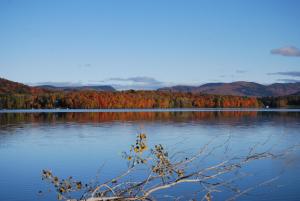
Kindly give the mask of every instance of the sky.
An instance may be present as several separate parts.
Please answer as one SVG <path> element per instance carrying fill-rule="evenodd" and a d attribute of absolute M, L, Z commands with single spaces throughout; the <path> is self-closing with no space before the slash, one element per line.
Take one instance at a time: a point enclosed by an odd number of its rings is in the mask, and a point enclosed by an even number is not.
<path fill-rule="evenodd" d="M 134 0 L 42 0 L 0 0 L 0 77 L 32 85 L 45 84 L 51 84 L 59 86 L 72 85 L 102 85 L 109 84 L 121 89 L 133 88 L 153 89 L 164 86 L 179 85 L 199 85 L 210 82 L 218 82 L 249 81 L 267 84 L 278 82 L 300 82 L 300 0 L 253 0 L 249 1 L 229 0 L 224 1 L 210 0 Z"/>

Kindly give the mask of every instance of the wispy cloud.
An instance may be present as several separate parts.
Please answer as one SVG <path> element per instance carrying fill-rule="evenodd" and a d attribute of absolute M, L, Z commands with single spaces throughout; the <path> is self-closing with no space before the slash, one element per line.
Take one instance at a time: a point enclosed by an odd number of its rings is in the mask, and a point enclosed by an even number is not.
<path fill-rule="evenodd" d="M 246 73 L 248 71 L 242 70 L 236 70 L 236 73 L 241 74 Z"/>
<path fill-rule="evenodd" d="M 295 83 L 300 82 L 300 80 L 294 79 L 277 79 L 277 81 L 288 83 Z"/>
<path fill-rule="evenodd" d="M 297 48 L 293 46 L 287 46 L 289 47 L 284 47 L 276 49 L 272 49 L 270 52 L 272 53 L 270 54 L 276 54 L 284 56 L 289 56 L 300 57 L 300 49 Z"/>
<path fill-rule="evenodd" d="M 296 77 L 300 77 L 300 71 L 288 71 L 286 72 L 282 72 L 268 73 L 268 75 L 280 75 L 287 76 Z"/>
<path fill-rule="evenodd" d="M 92 66 L 92 64 L 88 63 L 84 64 L 79 64 L 78 67 L 81 68 L 91 68 Z"/>

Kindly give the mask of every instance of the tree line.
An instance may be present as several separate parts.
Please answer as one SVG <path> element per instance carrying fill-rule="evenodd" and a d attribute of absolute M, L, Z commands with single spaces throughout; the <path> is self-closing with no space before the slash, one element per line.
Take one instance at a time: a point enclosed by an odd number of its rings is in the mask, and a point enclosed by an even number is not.
<path fill-rule="evenodd" d="M 64 92 L 32 93 L 34 94 L 0 94 L 0 109 L 48 109 L 59 108 L 82 109 L 94 109 L 99 108 L 104 109 L 139 108 L 214 108 L 219 107 L 223 108 L 232 107 L 240 108 L 261 107 L 262 103 L 257 98 L 253 97 L 228 96 L 220 95 L 208 95 L 188 93 L 181 93 L 154 91 L 140 91 L 128 90 L 130 91 L 110 92 L 84 91 Z"/>
<path fill-rule="evenodd" d="M 288 107 L 299 108 L 300 106 L 300 96 L 298 95 L 292 95 L 288 96 L 272 97 L 263 97 L 258 100 L 265 106 L 268 106 L 272 108 L 281 108 Z"/>

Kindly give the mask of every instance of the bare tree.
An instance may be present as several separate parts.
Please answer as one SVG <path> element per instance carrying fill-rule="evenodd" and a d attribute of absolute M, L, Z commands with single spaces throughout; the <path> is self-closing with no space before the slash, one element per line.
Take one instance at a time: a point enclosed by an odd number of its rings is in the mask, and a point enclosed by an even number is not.
<path fill-rule="evenodd" d="M 159 144 L 150 149 L 148 147 L 146 134 L 140 133 L 137 137 L 135 144 L 131 145 L 129 152 L 123 152 L 123 158 L 128 162 L 128 169 L 124 172 L 114 178 L 102 183 L 95 183 L 84 184 L 80 181 L 76 181 L 71 177 L 62 180 L 55 176 L 48 170 L 43 170 L 42 174 L 42 178 L 52 184 L 60 200 L 81 201 L 115 201 L 119 200 L 130 201 L 140 200 L 145 201 L 157 200 L 157 193 L 180 184 L 188 183 L 200 186 L 199 192 L 195 192 L 198 198 L 192 200 L 204 200 L 209 201 L 213 200 L 213 194 L 221 192 L 225 190 L 230 191 L 232 195 L 226 200 L 235 200 L 253 189 L 271 183 L 279 177 L 270 178 L 269 180 L 259 183 L 255 186 L 251 186 L 245 189 L 241 189 L 237 186 L 235 181 L 248 175 L 242 173 L 232 174 L 250 162 L 265 159 L 272 159 L 285 156 L 288 153 L 294 150 L 298 146 L 294 146 L 275 153 L 270 149 L 258 152 L 256 149 L 259 145 L 263 145 L 267 142 L 261 142 L 253 146 L 245 156 L 229 156 L 225 159 L 212 165 L 205 166 L 203 162 L 214 153 L 217 149 L 223 149 L 225 155 L 230 141 L 230 136 L 222 144 L 213 146 L 212 141 L 206 144 L 193 155 L 188 155 L 183 152 L 177 152 L 170 155 L 163 145 Z M 132 180 L 132 176 L 136 175 L 136 171 L 141 169 L 143 170 L 145 177 L 141 179 Z M 75 200 L 73 193 L 77 191 L 82 192 L 81 196 Z M 174 196 L 174 201 L 181 198 Z"/>

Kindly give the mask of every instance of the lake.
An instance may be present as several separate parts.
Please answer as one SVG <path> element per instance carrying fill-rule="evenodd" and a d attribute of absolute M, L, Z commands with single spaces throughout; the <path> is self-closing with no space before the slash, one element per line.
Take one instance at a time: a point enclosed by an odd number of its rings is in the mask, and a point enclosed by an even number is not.
<path fill-rule="evenodd" d="M 0 199 L 7 201 L 35 201 L 40 200 L 51 201 L 56 200 L 56 194 L 52 191 L 48 193 L 49 185 L 41 179 L 41 169 L 51 169 L 53 173 L 61 177 L 71 176 L 85 182 L 93 180 L 97 174 L 99 180 L 104 181 L 115 176 L 128 167 L 122 156 L 122 152 L 129 150 L 130 146 L 135 140 L 138 133 L 143 132 L 147 134 L 150 147 L 160 143 L 165 146 L 169 152 L 183 151 L 187 153 L 194 153 L 210 141 L 216 146 L 230 139 L 228 145 L 229 153 L 239 156 L 248 153 L 252 146 L 260 150 L 284 150 L 300 143 L 300 110 L 266 110 L 254 109 L 250 110 L 228 109 L 204 109 L 200 110 L 186 109 L 172 109 L 170 110 L 20 110 L 16 111 L 2 110 L 0 114 Z M 283 157 L 272 160 L 259 160 L 247 165 L 240 170 L 248 175 L 236 181 L 236 185 L 243 189 L 255 187 L 237 200 L 283 200 L 287 201 L 300 200 L 300 151 L 296 149 Z M 182 200 L 192 199 L 197 188 L 185 184 L 176 189 L 170 189 L 167 193 L 183 196 Z M 225 159 L 222 150 L 218 150 L 199 165 L 214 164 Z M 224 192 L 213 192 L 213 200 L 224 200 L 232 195 L 232 191 L 224 190 Z M 266 185 L 259 185 L 263 182 L 278 176 L 276 180 Z M 159 200 L 173 200 L 163 196 L 163 192 L 157 194 Z M 42 194 L 38 193 L 41 189 Z"/>

